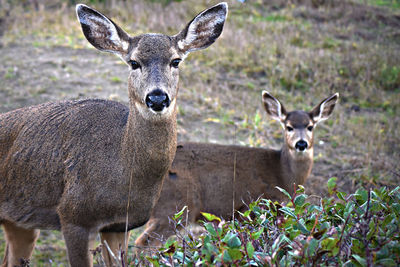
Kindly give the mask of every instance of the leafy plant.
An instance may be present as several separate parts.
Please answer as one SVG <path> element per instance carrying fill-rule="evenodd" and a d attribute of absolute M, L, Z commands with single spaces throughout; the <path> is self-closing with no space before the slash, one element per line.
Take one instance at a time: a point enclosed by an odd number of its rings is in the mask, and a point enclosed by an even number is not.
<path fill-rule="evenodd" d="M 359 189 L 353 194 L 348 195 L 336 189 L 336 178 L 331 178 L 328 182 L 329 197 L 319 199 L 319 204 L 312 204 L 312 197 L 304 193 L 304 188 L 300 185 L 293 196 L 283 189 L 278 188 L 288 199 L 288 205 L 282 205 L 267 199 L 259 199 L 250 204 L 247 211 L 240 213 L 240 220 L 226 221 L 212 214 L 202 213 L 205 219 L 202 223 L 204 231 L 200 236 L 184 235 L 180 238 L 167 241 L 162 249 L 147 259 L 157 266 L 172 266 L 178 264 L 184 264 L 188 266 L 196 266 L 200 265 L 213 266 L 314 266 L 322 265 L 327 266 L 337 265 L 344 266 L 398 266 L 400 262 L 400 238 L 399 234 L 400 210 L 400 187 L 390 190 L 386 188 L 371 190 Z M 173 218 L 177 225 L 182 226 L 184 213 L 183 210 Z"/>

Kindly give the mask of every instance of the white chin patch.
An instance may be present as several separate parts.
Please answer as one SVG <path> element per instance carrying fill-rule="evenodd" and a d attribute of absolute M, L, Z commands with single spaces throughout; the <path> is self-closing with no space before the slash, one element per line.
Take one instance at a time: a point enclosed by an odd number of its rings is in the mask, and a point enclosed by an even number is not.
<path fill-rule="evenodd" d="M 175 109 L 176 100 L 175 99 L 170 103 L 169 107 L 164 108 L 160 111 L 156 111 L 146 106 L 148 105 L 139 104 L 141 103 L 136 102 L 135 105 L 141 115 L 147 119 L 156 119 L 154 120 L 162 119 L 166 117 L 168 117 L 172 114 L 174 109 Z"/>

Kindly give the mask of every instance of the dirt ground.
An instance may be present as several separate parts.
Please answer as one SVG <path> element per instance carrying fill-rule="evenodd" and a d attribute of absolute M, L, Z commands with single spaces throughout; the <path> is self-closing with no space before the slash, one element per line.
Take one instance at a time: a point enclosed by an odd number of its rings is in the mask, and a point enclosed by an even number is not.
<path fill-rule="evenodd" d="M 231 21 L 226 27 L 224 37 L 206 51 L 189 56 L 181 68 L 178 123 L 178 141 L 195 141 L 279 148 L 282 144 L 281 127 L 266 116 L 261 104 L 261 91 L 267 89 L 277 96 L 290 110 L 304 108 L 309 109 L 331 93 L 338 91 L 341 95 L 340 101 L 329 122 L 324 123 L 317 127 L 317 139 L 315 145 L 315 161 L 312 173 L 305 185 L 308 194 L 327 195 L 326 182 L 331 177 L 338 177 L 339 190 L 351 193 L 359 186 L 397 186 L 400 180 L 400 140 L 399 135 L 400 71 L 397 85 L 390 89 L 385 90 L 377 86 L 380 74 L 378 67 L 389 66 L 396 71 L 400 57 L 399 31 L 400 15 L 387 16 L 387 11 L 371 12 L 377 18 L 382 17 L 380 30 L 371 30 L 367 24 L 354 24 L 334 16 L 336 9 L 326 12 L 320 9 L 276 7 L 278 14 L 271 19 L 262 12 L 271 12 L 271 6 L 261 9 L 242 7 L 236 1 L 232 1 Z M 0 23 L 0 36 L 4 34 L 0 47 L 0 113 L 22 107 L 66 99 L 103 98 L 128 103 L 127 85 L 128 67 L 115 56 L 99 52 L 87 45 L 77 30 L 76 43 L 69 43 L 70 39 L 62 37 L 57 39 L 16 30 L 2 19 Z M 257 28 L 252 29 L 244 18 L 251 15 L 260 18 Z M 51 246 L 39 246 L 43 251 L 56 249 Z M 185 7 L 177 13 L 187 11 L 189 4 L 181 4 Z M 294 28 L 299 19 L 304 26 Z M 243 17 L 238 16 L 241 7 L 244 11 Z M 299 85 L 295 80 L 304 82 L 305 86 Z M 257 35 L 257 40 L 253 42 L 253 35 Z M 304 74 L 312 70 L 313 75 Z M 72 25 L 73 19 L 66 19 Z M 288 19 L 281 22 L 281 17 Z M 366 18 L 355 18 L 360 21 Z"/>

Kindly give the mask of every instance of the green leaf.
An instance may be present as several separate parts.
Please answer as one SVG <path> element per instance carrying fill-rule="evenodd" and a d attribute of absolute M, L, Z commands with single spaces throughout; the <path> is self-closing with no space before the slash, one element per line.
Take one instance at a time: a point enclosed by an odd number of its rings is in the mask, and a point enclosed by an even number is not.
<path fill-rule="evenodd" d="M 254 247 L 250 241 L 248 243 L 247 241 L 246 248 L 247 253 L 249 257 L 249 258 L 253 258 L 254 252 L 255 251 Z"/>
<path fill-rule="evenodd" d="M 264 228 L 261 228 L 260 230 L 256 232 L 251 234 L 252 239 L 254 240 L 258 240 L 263 232 L 264 230 Z"/>
<path fill-rule="evenodd" d="M 327 183 L 328 190 L 330 195 L 333 194 L 334 191 L 337 185 L 337 177 L 333 177 L 329 179 Z"/>
<path fill-rule="evenodd" d="M 228 251 L 229 250 L 225 250 L 223 254 L 223 260 L 225 263 L 229 263 L 232 262 L 232 259 Z"/>
<path fill-rule="evenodd" d="M 202 215 L 206 220 L 211 221 L 217 220 L 217 221 L 221 222 L 221 219 L 218 217 L 212 214 L 204 212 L 201 212 Z"/>
<path fill-rule="evenodd" d="M 239 238 L 235 235 L 233 236 L 231 236 L 233 237 L 229 239 L 228 243 L 227 243 L 230 248 L 236 248 L 241 246 L 241 242 Z"/>
<path fill-rule="evenodd" d="M 366 260 L 360 256 L 356 254 L 354 254 L 350 256 L 353 257 L 357 262 L 359 264 L 362 266 L 366 266 L 367 264 Z"/>
<path fill-rule="evenodd" d="M 288 215 L 296 219 L 297 219 L 297 217 L 290 208 L 286 207 L 283 207 L 279 209 L 279 210 Z"/>
<path fill-rule="evenodd" d="M 187 208 L 187 206 L 185 206 L 181 209 L 182 210 L 177 213 L 175 214 L 174 215 L 173 217 L 175 221 L 182 216 L 184 212 Z"/>
<path fill-rule="evenodd" d="M 355 196 L 357 201 L 361 202 L 361 204 L 365 203 L 367 201 L 368 197 L 368 192 L 365 190 L 360 188 L 358 189 L 357 189 L 354 195 Z"/>
<path fill-rule="evenodd" d="M 222 242 L 226 243 L 230 242 L 228 241 L 235 235 L 231 232 L 228 232 L 221 240 Z"/>
<path fill-rule="evenodd" d="M 346 198 L 345 200 L 346 196 L 346 193 L 342 192 L 337 192 L 337 197 L 341 200 L 346 201 Z"/>
<path fill-rule="evenodd" d="M 316 250 L 318 246 L 318 241 L 316 239 L 312 238 L 309 243 L 308 248 L 308 255 L 312 256 L 313 255 L 314 255 Z"/>
<path fill-rule="evenodd" d="M 343 216 L 346 220 L 348 216 L 352 216 L 351 215 L 355 206 L 356 205 L 352 202 L 348 202 L 346 205 L 346 207 L 345 207 Z"/>
<path fill-rule="evenodd" d="M 290 194 L 284 189 L 277 186 L 274 187 L 277 189 L 285 195 L 286 195 L 287 198 L 291 200 L 292 198 Z"/>
<path fill-rule="evenodd" d="M 242 214 L 241 215 L 246 218 L 248 218 L 251 212 L 251 210 L 248 210 L 246 211 Z"/>
<path fill-rule="evenodd" d="M 206 245 L 204 246 L 206 250 L 210 253 L 214 252 L 216 249 L 211 243 L 206 243 L 208 244 L 204 244 Z"/>
<path fill-rule="evenodd" d="M 321 243 L 322 248 L 326 250 L 331 250 L 335 248 L 338 241 L 338 239 L 333 238 L 329 237 L 329 238 L 324 239 Z"/>
<path fill-rule="evenodd" d="M 163 247 L 167 249 L 176 242 L 175 238 L 168 238 Z"/>
<path fill-rule="evenodd" d="M 385 259 L 381 259 L 375 262 L 375 265 L 378 266 L 398 266 L 394 260 L 389 258 Z"/>
<path fill-rule="evenodd" d="M 229 248 L 228 251 L 229 254 L 232 259 L 233 260 L 235 261 L 240 259 L 243 258 L 243 255 L 241 251 L 239 250 L 241 249 L 235 248 Z"/>
<path fill-rule="evenodd" d="M 297 229 L 299 229 L 302 233 L 307 235 L 310 234 L 310 231 L 308 231 L 305 225 L 299 221 L 296 225 Z"/>
<path fill-rule="evenodd" d="M 396 188 L 391 191 L 390 191 L 389 195 L 391 196 L 396 193 L 400 190 L 400 186 L 397 186 Z"/>
<path fill-rule="evenodd" d="M 153 266 L 157 267 L 161 266 L 159 264 L 159 260 L 155 257 L 146 256 L 146 258 L 149 262 L 153 264 Z"/>
<path fill-rule="evenodd" d="M 338 255 L 339 251 L 339 247 L 334 247 L 332 250 L 332 255 L 334 256 Z"/>
<path fill-rule="evenodd" d="M 392 206 L 393 211 L 394 210 L 396 214 L 400 214 L 400 204 L 398 203 L 393 203 Z"/>
<path fill-rule="evenodd" d="M 305 189 L 303 185 L 297 185 L 297 187 L 296 194 L 300 194 L 304 193 Z"/>
<path fill-rule="evenodd" d="M 296 206 L 302 207 L 305 202 L 306 198 L 306 195 L 302 194 L 297 196 L 296 195 L 294 202 L 295 206 L 298 207 Z"/>
<path fill-rule="evenodd" d="M 212 223 L 205 223 L 204 226 L 208 232 L 209 233 L 213 236 L 217 236 L 217 232 L 216 232 L 214 227 Z"/>

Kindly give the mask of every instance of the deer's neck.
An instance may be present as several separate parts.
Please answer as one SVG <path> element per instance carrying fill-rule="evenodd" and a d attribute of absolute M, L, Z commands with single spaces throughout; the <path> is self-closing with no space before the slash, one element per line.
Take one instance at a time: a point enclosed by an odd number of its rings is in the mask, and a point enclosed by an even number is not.
<path fill-rule="evenodd" d="M 284 184 L 287 186 L 288 192 L 292 194 L 294 190 L 294 184 L 299 185 L 303 185 L 306 179 L 307 179 L 311 172 L 313 164 L 313 148 L 307 149 L 307 152 L 301 153 L 291 150 L 286 146 L 284 146 L 281 151 L 280 163 L 282 172 L 282 177 L 284 180 Z"/>
<path fill-rule="evenodd" d="M 129 176 L 131 176 L 132 182 L 138 190 L 153 189 L 155 185 L 162 182 L 163 175 L 167 172 L 172 162 L 175 155 L 177 138 L 176 127 L 176 107 L 168 117 L 153 119 L 155 118 L 146 118 L 141 115 L 133 104 L 131 104 L 127 123 L 122 142 L 122 153 L 124 168 Z"/>

